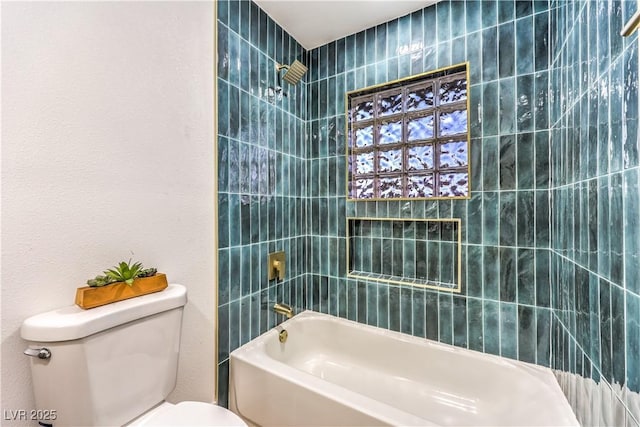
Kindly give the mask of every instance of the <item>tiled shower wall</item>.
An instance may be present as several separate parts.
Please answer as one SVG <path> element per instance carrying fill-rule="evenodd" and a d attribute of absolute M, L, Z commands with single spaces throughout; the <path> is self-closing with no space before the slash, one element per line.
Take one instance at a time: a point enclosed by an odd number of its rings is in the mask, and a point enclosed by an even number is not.
<path fill-rule="evenodd" d="M 554 12 L 553 20 L 558 27 L 551 41 L 552 63 L 551 84 L 553 99 L 551 110 L 552 124 L 550 144 L 552 195 L 551 239 L 552 257 L 553 308 L 560 322 L 554 338 L 557 349 L 554 367 L 584 377 L 586 381 L 565 374 L 563 384 L 566 390 L 573 388 L 569 394 L 580 421 L 587 425 L 595 424 L 636 425 L 640 420 L 640 341 L 640 208 L 638 120 L 638 37 L 622 38 L 618 32 L 638 7 L 637 2 L 562 2 Z"/>
<path fill-rule="evenodd" d="M 552 314 L 550 309 L 549 252 L 548 81 L 550 15 L 547 2 L 515 1 L 442 1 L 430 7 L 314 49 L 309 53 L 310 73 L 308 86 L 310 146 L 308 162 L 308 223 L 310 307 L 370 324 L 477 350 L 550 366 Z M 345 177 L 344 92 L 464 62 L 470 63 L 471 199 L 454 201 L 366 202 L 345 202 Z M 345 223 L 345 216 L 389 218 L 462 218 L 463 270 L 462 293 L 456 294 L 346 278 Z M 403 254 L 374 254 L 369 251 L 363 259 L 392 259 Z M 411 252 L 411 247 L 397 248 Z"/>
<path fill-rule="evenodd" d="M 610 369 L 612 378 L 599 384 L 616 384 L 612 360 L 627 352 L 623 367 L 627 386 L 637 379 L 637 346 L 639 309 L 632 268 L 637 261 L 638 227 L 629 212 L 638 211 L 637 188 L 638 167 L 626 161 L 633 156 L 630 144 L 620 159 L 603 162 L 616 144 L 636 138 L 637 115 L 626 115 L 627 125 L 616 140 L 615 126 L 598 125 L 599 112 L 619 107 L 610 102 L 602 108 L 612 77 L 637 60 L 629 41 L 618 47 L 610 29 L 630 14 L 628 5 L 622 5 L 623 18 L 612 16 L 606 28 L 592 15 L 603 4 L 608 18 L 619 2 L 599 2 L 495 1 L 447 1 L 307 52 L 251 2 L 218 1 L 220 274 L 219 373 L 220 403 L 227 404 L 228 352 L 276 324 L 268 305 L 276 300 L 290 303 L 298 309 L 308 308 L 469 348 L 541 364 L 599 379 Z M 467 201 L 413 202 L 346 202 L 344 92 L 467 61 L 470 67 L 471 199 Z M 463 218 L 463 292 L 459 295 L 346 278 L 346 216 L 421 218 Z M 311 69 L 296 87 L 285 85 L 289 96 L 273 102 L 271 88 L 276 83 L 275 62 L 290 63 L 297 57 Z M 282 249 L 288 253 L 286 282 L 278 284 L 266 280 L 266 253 Z M 572 31 L 589 41 L 588 64 L 599 63 L 583 81 L 582 52 L 573 48 Z M 597 401 L 603 410 L 634 420 L 611 392 Z M 619 213 L 627 236 L 617 239 L 609 235 L 611 219 Z M 614 253 L 622 240 L 623 283 L 608 275 L 620 258 Z M 585 144 L 582 131 L 572 137 L 576 124 L 588 123 L 587 142 L 597 127 L 595 147 Z M 628 82 L 622 97 L 637 108 L 637 88 Z M 610 358 L 594 352 L 592 333 L 599 324 L 600 344 Z M 595 402 L 595 393 L 573 399 L 574 407 Z M 593 34 L 606 34 L 608 52 L 603 42 Z M 561 106 L 556 101 L 573 97 L 574 101 Z M 591 106 L 597 105 L 596 119 L 591 120 Z M 609 270 L 592 268 L 592 259 Z M 623 401 L 632 395 L 617 389 Z M 624 344 L 617 339 L 624 324 Z M 583 167 L 595 161 L 595 172 Z M 599 170 L 601 160 L 609 169 Z"/>
<path fill-rule="evenodd" d="M 305 244 L 306 144 L 305 140 L 306 92 L 303 84 L 285 87 L 286 95 L 277 92 L 276 62 L 288 64 L 297 59 L 304 61 L 305 50 L 251 1 L 218 1 L 218 145 L 219 273 L 218 322 L 219 402 L 226 406 L 229 352 L 276 325 L 277 318 L 269 308 L 276 301 L 283 301 L 283 291 L 302 289 L 305 279 Z M 286 281 L 267 281 L 267 253 L 281 250 L 286 252 Z"/>

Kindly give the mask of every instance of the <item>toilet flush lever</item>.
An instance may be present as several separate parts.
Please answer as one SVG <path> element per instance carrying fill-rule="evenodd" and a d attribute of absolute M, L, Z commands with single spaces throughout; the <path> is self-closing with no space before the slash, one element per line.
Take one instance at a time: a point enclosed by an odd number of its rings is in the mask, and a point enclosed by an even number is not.
<path fill-rule="evenodd" d="M 48 349 L 43 347 L 41 348 L 27 348 L 24 352 L 24 354 L 32 357 L 36 357 L 40 359 L 49 359 L 51 356 L 51 351 Z"/>

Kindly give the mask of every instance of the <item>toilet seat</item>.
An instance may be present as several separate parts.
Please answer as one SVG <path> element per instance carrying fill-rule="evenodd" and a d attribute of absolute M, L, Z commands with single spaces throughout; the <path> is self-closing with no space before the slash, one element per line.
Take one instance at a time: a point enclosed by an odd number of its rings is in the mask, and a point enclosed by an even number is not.
<path fill-rule="evenodd" d="M 242 421 L 237 415 L 226 409 L 217 405 L 203 402 L 185 401 L 174 405 L 165 403 L 156 408 L 133 424 L 137 427 L 166 426 L 176 427 L 181 426 L 218 426 L 241 427 L 247 427 L 247 424 Z"/>

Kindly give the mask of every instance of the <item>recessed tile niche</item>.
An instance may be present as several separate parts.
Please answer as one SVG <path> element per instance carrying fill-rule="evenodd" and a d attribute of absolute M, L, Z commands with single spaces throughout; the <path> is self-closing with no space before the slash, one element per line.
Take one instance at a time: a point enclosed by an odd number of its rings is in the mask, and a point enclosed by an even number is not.
<path fill-rule="evenodd" d="M 430 288 L 459 293 L 461 289 L 461 219 L 400 219 L 362 218 L 348 217 L 347 222 L 347 275 L 350 277 Z"/>

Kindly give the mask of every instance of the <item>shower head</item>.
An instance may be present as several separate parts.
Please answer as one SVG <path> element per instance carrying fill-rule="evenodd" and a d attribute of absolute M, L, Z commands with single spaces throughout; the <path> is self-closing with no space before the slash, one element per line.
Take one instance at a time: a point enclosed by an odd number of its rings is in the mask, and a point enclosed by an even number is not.
<path fill-rule="evenodd" d="M 296 60 L 290 65 L 284 65 L 276 64 L 276 68 L 278 73 L 283 70 L 286 70 L 284 75 L 282 77 L 283 80 L 292 85 L 296 85 L 300 80 L 304 74 L 308 71 L 308 68 L 298 60 Z"/>

